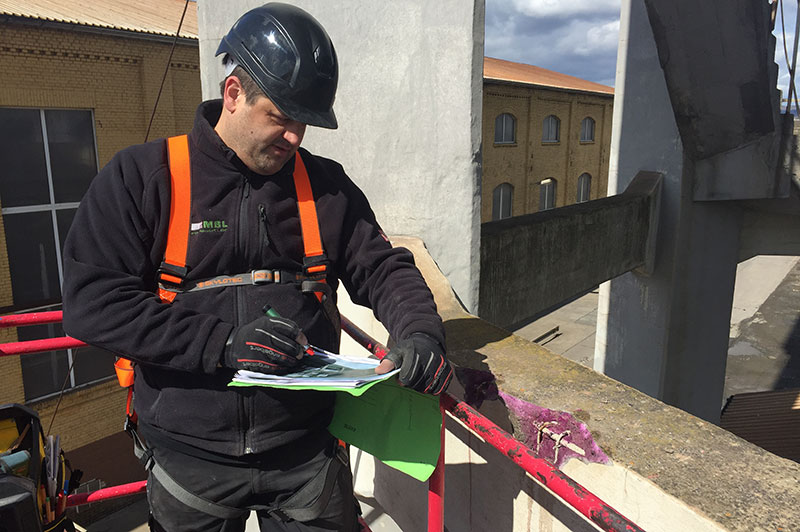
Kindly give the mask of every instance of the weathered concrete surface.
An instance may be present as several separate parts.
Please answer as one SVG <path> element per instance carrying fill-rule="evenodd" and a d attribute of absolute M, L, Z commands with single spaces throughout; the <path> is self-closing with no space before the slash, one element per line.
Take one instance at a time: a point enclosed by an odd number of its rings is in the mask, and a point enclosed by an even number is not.
<path fill-rule="evenodd" d="M 479 263 L 472 258 L 479 254 L 481 109 L 484 17 L 484 0 L 444 0 L 436 2 L 413 0 L 401 2 L 297 0 L 291 2 L 309 12 L 324 26 L 335 45 L 340 65 L 338 90 L 334 108 L 340 125 L 337 131 L 309 128 L 303 143 L 314 153 L 337 160 L 366 194 L 385 232 L 392 234 L 412 234 L 422 236 L 466 307 L 477 310 Z M 233 0 L 226 2 L 200 1 L 198 7 L 199 44 L 203 98 L 218 97 L 222 70 L 219 58 L 213 57 L 221 38 L 238 17 L 249 9 L 263 4 L 264 0 Z"/>
<path fill-rule="evenodd" d="M 771 254 L 782 255 L 800 255 L 800 188 L 792 186 L 789 198 L 742 202 L 740 204 L 743 211 L 740 241 L 739 260 L 742 261 L 754 256 Z"/>
<path fill-rule="evenodd" d="M 782 132 L 777 85 L 777 66 L 774 61 L 775 39 L 771 34 L 769 2 L 745 0 L 698 2 L 691 0 L 644 0 L 676 120 L 687 156 L 696 162 L 694 200 L 722 200 L 781 197 L 788 193 L 789 176 L 782 171 L 778 172 Z"/>
<path fill-rule="evenodd" d="M 765 530 L 794 530 L 800 522 L 800 464 L 777 457 L 709 423 L 557 355 L 464 312 L 418 240 L 392 238 L 393 242 L 411 248 L 433 292 L 447 329 L 449 356 L 458 365 L 493 372 L 502 391 L 540 406 L 570 412 L 588 425 L 595 440 L 614 462 L 613 466 L 588 465 L 572 460 L 565 468 L 572 477 L 647 530 L 726 530 L 746 532 Z M 537 505 L 536 487 L 523 487 L 515 477 L 510 477 L 510 488 L 495 482 L 485 486 L 473 481 L 468 487 L 453 486 L 456 496 L 469 489 L 471 504 L 483 504 L 490 512 L 493 504 L 497 513 L 522 511 L 516 505 L 495 497 L 495 492 L 505 495 L 513 488 L 532 496 Z M 466 460 L 478 462 L 473 473 L 462 472 L 465 462 L 453 472 L 462 481 L 483 479 L 484 461 L 496 466 L 492 472 L 503 471 L 494 451 L 454 430 L 471 447 Z M 499 401 L 488 401 L 480 410 L 503 427 L 515 424 Z M 569 520 L 559 509 L 561 503 L 550 498 L 547 515 L 536 513 L 536 519 L 555 519 L 569 530 L 585 530 L 578 525 L 564 525 Z M 537 526 L 530 512 L 512 518 L 513 526 L 504 525 L 498 528 L 451 528 L 461 530 L 529 530 L 523 526 Z M 448 499 L 447 514 L 462 512 L 454 519 L 465 519 L 466 508 L 452 508 Z M 494 515 L 501 524 L 503 515 Z M 474 458 L 476 453 L 486 458 Z"/>
<path fill-rule="evenodd" d="M 543 311 L 605 281 L 652 261 L 659 209 L 661 176 L 654 173 L 641 172 L 622 194 L 589 202 L 483 224 L 481 230 L 481 271 L 480 316 L 493 323 L 510 328 L 530 320 Z"/>
<path fill-rule="evenodd" d="M 730 313 L 738 257 L 741 222 L 740 207 L 733 202 L 694 202 L 695 164 L 684 148 L 653 35 L 643 0 L 627 0 L 622 3 L 614 124 L 609 182 L 610 194 L 623 190 L 632 176 L 644 168 L 664 174 L 655 265 L 650 275 L 625 274 L 600 287 L 595 356 L 595 369 L 651 395 L 708 420 L 719 421 L 719 401 L 724 381 Z M 730 179 L 747 180 L 750 175 L 743 171 Z"/>

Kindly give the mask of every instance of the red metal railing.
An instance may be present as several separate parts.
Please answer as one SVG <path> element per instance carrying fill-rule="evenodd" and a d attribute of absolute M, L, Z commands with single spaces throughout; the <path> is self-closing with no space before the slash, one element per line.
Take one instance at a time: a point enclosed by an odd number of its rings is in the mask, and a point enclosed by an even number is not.
<path fill-rule="evenodd" d="M 553 464 L 539 457 L 529 448 L 468 405 L 446 392 L 439 397 L 443 416 L 441 440 L 442 450 L 435 469 L 429 480 L 428 511 L 428 532 L 444 532 L 444 482 L 445 466 L 444 459 L 445 411 L 463 423 L 488 443 L 503 453 L 570 506 L 604 531 L 611 532 L 643 532 L 642 529 L 562 472 Z M 0 356 L 23 354 L 82 346 L 87 345 L 69 336 L 50 339 L 0 344 Z M 103 489 L 88 493 L 69 495 L 66 506 L 75 506 L 142 492 L 146 489 L 146 481 L 142 481 Z M 60 322 L 63 316 L 59 311 L 0 317 L 0 328 Z M 383 358 L 388 352 L 385 346 L 377 342 L 349 320 L 342 316 L 342 329 L 358 343 L 379 358 Z M 366 524 L 361 520 L 363 529 L 368 531 Z"/>
<path fill-rule="evenodd" d="M 0 344 L 0 357 L 5 356 L 26 354 L 81 347 L 87 345 L 77 339 L 66 337 L 49 338 L 38 340 Z M 0 316 L 0 328 L 15 327 L 30 325 L 37 325 L 62 322 L 62 311 L 50 311 L 34 313 L 14 315 Z"/>
<path fill-rule="evenodd" d="M 537 457 L 533 451 L 468 405 L 460 401 L 445 391 L 440 398 L 440 406 L 471 429 L 488 443 L 503 453 L 556 495 L 603 530 L 610 532 L 643 532 L 643 530 L 565 474 L 549 461 Z M 443 422 L 442 427 L 442 451 L 435 470 L 429 481 L 429 501 L 428 532 L 442 532 L 444 528 L 443 510 L 444 490 L 444 435 L 445 427 Z M 342 329 L 356 341 L 379 358 L 386 355 L 387 349 L 368 335 L 349 320 L 342 316 Z"/>

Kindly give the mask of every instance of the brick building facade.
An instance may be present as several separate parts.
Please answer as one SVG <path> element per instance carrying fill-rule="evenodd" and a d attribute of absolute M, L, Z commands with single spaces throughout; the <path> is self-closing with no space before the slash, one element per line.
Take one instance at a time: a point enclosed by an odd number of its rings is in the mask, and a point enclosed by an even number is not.
<path fill-rule="evenodd" d="M 0 117 L 0 167 L 0 314 L 60 309 L 60 249 L 79 201 L 95 173 L 119 150 L 144 141 L 165 71 L 166 76 L 148 138 L 152 139 L 187 132 L 192 126 L 195 110 L 201 99 L 195 6 L 188 10 L 182 33 L 170 58 L 172 39 L 157 27 L 129 27 L 114 22 L 114 15 L 124 22 L 128 14 L 116 14 L 109 8 L 106 26 L 90 19 L 102 5 L 72 6 L 77 12 L 67 21 L 54 21 L 50 15 L 38 17 L 30 12 L 47 8 L 46 2 L 20 2 L 19 9 L 0 12 Z M 66 385 L 51 432 L 60 435 L 63 448 L 80 456 L 81 448 L 121 432 L 125 395 L 113 376 L 112 355 L 93 348 L 29 355 L 0 357 L 0 403 L 25 403 L 39 412 L 45 430 L 51 422 L 64 381 Z M 166 20 L 177 10 L 177 16 L 162 23 L 176 30 L 184 1 L 148 0 L 127 6 L 130 11 L 162 13 Z M 0 343 L 64 334 L 58 325 L 0 329 Z M 87 472 L 87 480 L 102 475 L 86 463 L 75 463 Z M 123 452 L 130 454 L 128 442 Z"/>
<path fill-rule="evenodd" d="M 489 58 L 484 59 L 482 201 L 481 222 L 536 212 L 543 208 L 552 208 L 606 196 L 613 103 L 613 88 L 532 66 Z"/>

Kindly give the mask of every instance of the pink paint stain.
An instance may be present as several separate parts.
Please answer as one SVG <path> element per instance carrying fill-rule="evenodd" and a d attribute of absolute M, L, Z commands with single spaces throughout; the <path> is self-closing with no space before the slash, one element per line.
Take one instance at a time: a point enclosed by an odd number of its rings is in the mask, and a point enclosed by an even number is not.
<path fill-rule="evenodd" d="M 554 463 L 557 467 L 561 467 L 568 459 L 575 458 L 587 462 L 605 464 L 610 462 L 608 457 L 594 440 L 588 426 L 567 412 L 552 410 L 538 406 L 515 397 L 499 390 L 492 372 L 462 368 L 456 368 L 456 376 L 464 387 L 465 392 L 464 401 L 477 410 L 485 400 L 502 399 L 508 409 L 519 420 L 519 427 L 524 437 L 522 442 L 539 456 Z M 572 443 L 583 451 L 584 456 L 561 444 L 556 457 L 556 441 L 539 430 L 545 427 L 555 436 L 569 432 L 562 441 Z"/>

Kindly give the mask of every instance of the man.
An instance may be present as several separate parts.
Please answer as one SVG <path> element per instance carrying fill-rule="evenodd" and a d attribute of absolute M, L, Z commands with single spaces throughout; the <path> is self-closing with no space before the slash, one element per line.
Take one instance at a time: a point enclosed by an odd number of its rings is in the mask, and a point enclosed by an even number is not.
<path fill-rule="evenodd" d="M 381 373 L 400 366 L 400 383 L 434 395 L 446 389 L 452 372 L 444 354 L 444 332 L 431 295 L 407 250 L 391 248 L 365 198 L 337 163 L 299 149 L 307 125 L 337 128 L 333 105 L 339 70 L 333 45 L 322 26 L 306 12 L 290 5 L 271 3 L 243 14 L 217 49 L 227 68 L 221 99 L 202 103 L 188 141 L 191 176 L 190 229 L 184 267 L 164 257 L 173 230 L 168 228 L 175 204 L 190 204 L 181 197 L 171 198 L 170 166 L 180 158 L 160 140 L 122 150 L 95 178 L 77 213 L 65 245 L 64 328 L 69 334 L 136 362 L 134 402 L 140 430 L 153 454 L 148 492 L 152 530 L 183 531 L 242 530 L 247 508 L 257 509 L 261 530 L 356 530 L 357 517 L 350 470 L 326 428 L 332 416 L 332 393 L 227 386 L 237 368 L 280 374 L 298 365 L 306 342 L 335 352 L 340 342 L 334 292 L 340 279 L 356 302 L 370 306 L 398 343 L 377 370 Z M 297 205 L 304 166 L 313 192 L 313 203 L 323 252 L 308 254 L 309 231 Z M 264 316 L 265 303 L 280 317 Z M 153 471 L 167 472 L 155 479 Z"/>

